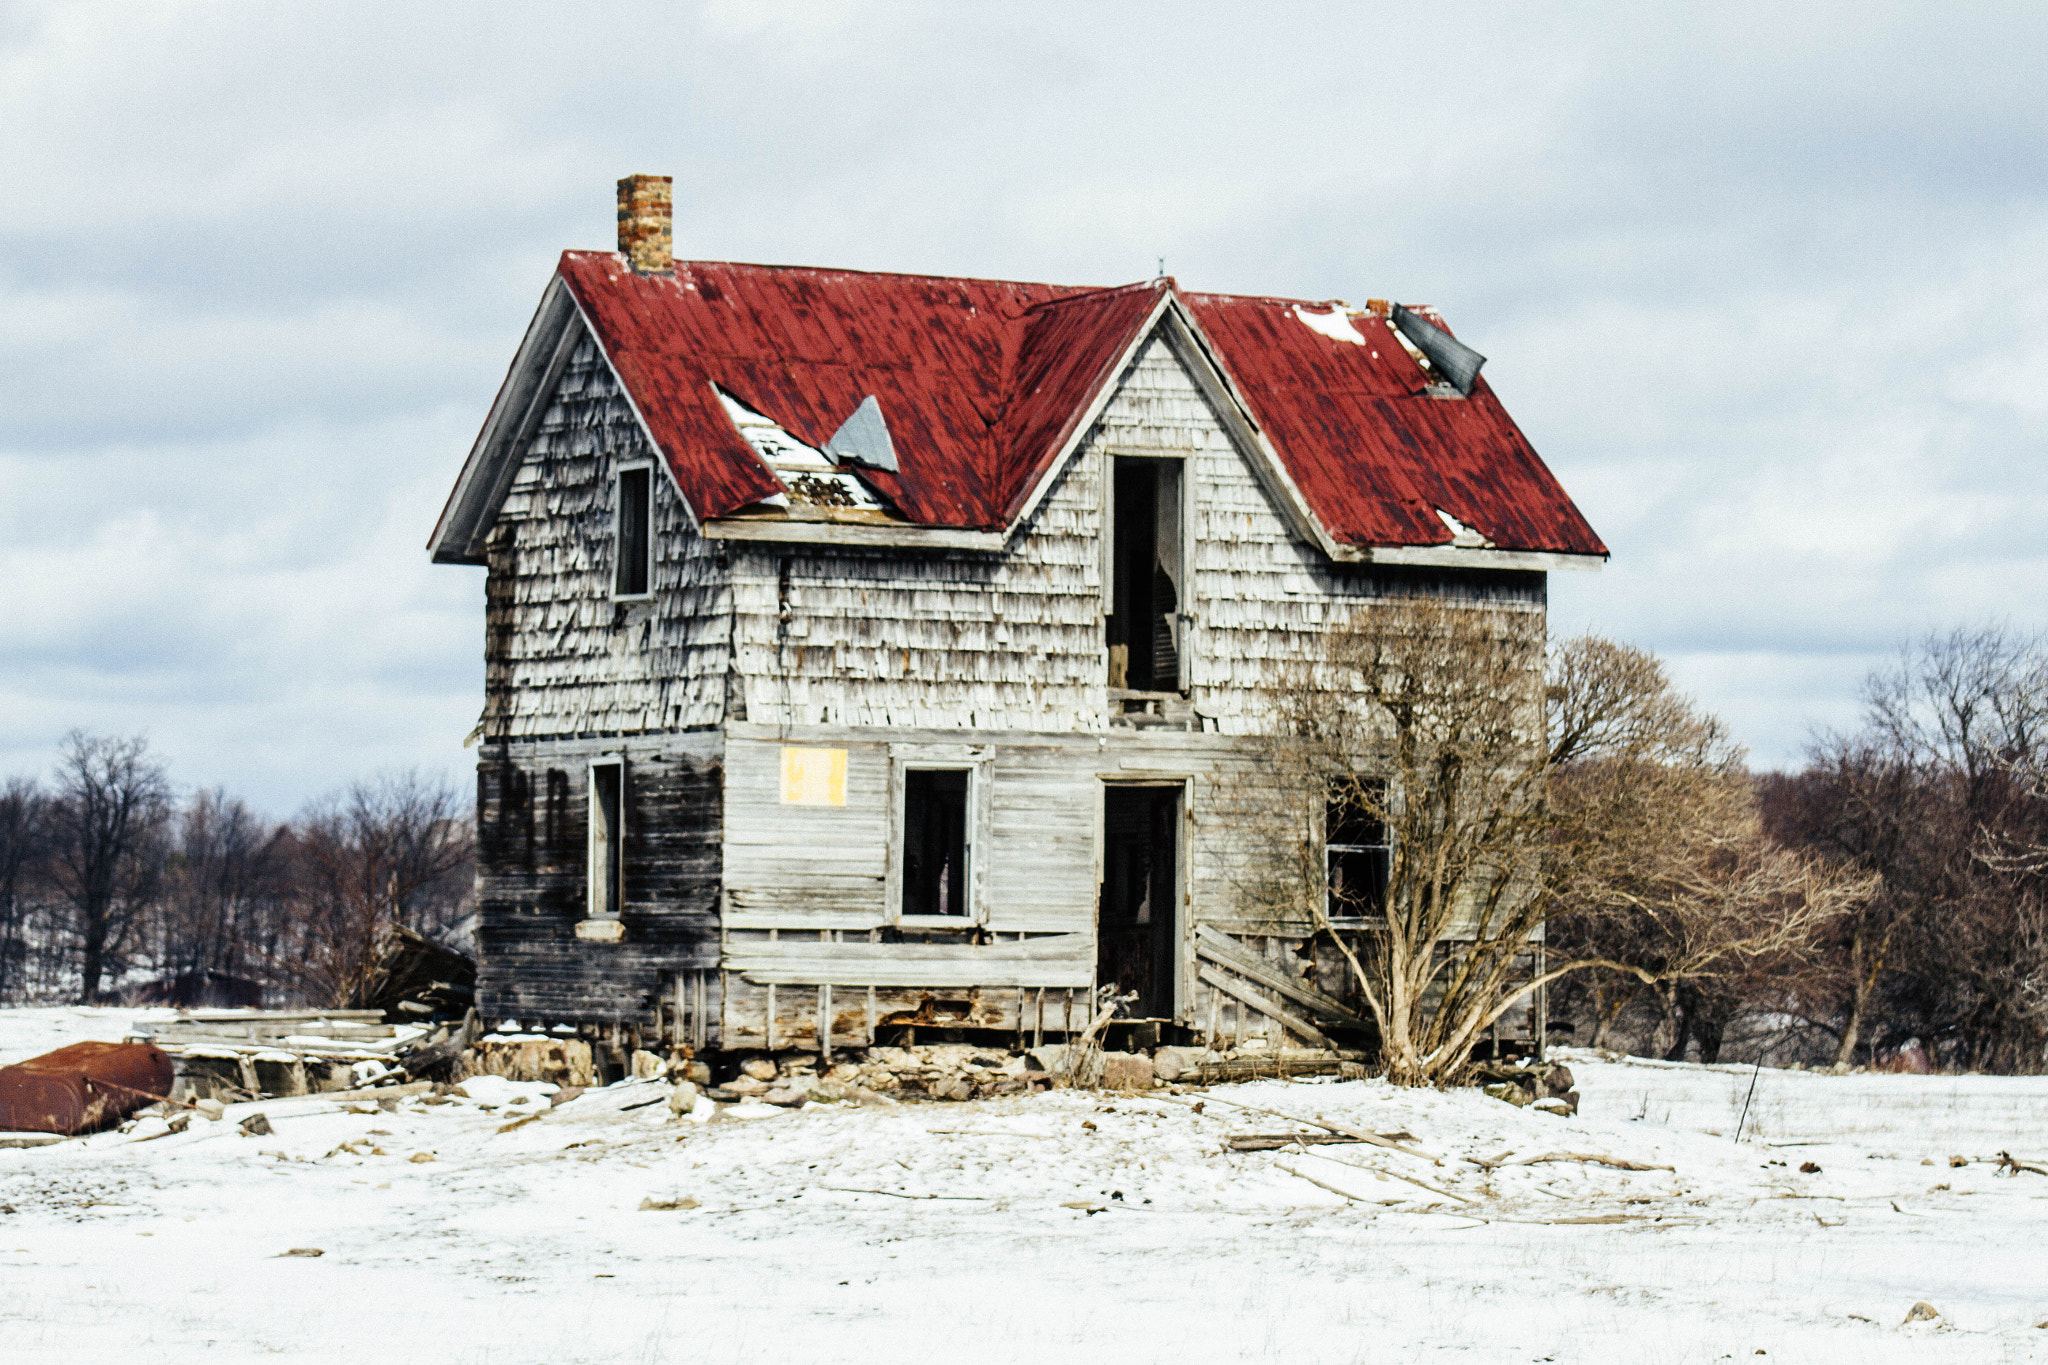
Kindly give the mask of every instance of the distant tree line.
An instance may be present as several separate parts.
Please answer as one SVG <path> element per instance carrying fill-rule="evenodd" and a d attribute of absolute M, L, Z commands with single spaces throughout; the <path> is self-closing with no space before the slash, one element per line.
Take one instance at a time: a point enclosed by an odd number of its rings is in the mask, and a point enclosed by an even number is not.
<path fill-rule="evenodd" d="M 1743 860 L 1773 847 L 1865 880 L 1868 893 L 1848 898 L 1771 952 L 1726 960 L 1724 970 L 1687 977 L 1593 971 L 1564 985 L 1553 1008 L 1584 1041 L 1670 1057 L 2037 1073 L 2048 1068 L 2048 640 L 1995 627 L 1932 634 L 1867 681 L 1863 722 L 1852 732 L 1821 737 L 1798 772 L 1744 775 L 1735 800 L 1747 812 L 1752 850 L 1702 848 L 1699 861 L 1731 875 Z M 1561 918 L 1556 927 L 1565 947 L 1604 940 L 1617 955 L 1655 967 L 1674 940 L 1666 915 Z M 1647 834 L 1668 834 L 1680 821 L 1650 822 Z"/>
<path fill-rule="evenodd" d="M 449 787 L 408 772 L 358 782 L 281 822 L 268 821 L 221 788 L 180 795 L 145 739 L 73 732 L 65 738 L 55 772 L 47 779 L 19 775 L 0 784 L 0 1003 L 56 1001 L 232 1005 L 346 1005 L 362 984 L 385 926 L 396 924 L 465 947 L 475 860 L 472 812 Z"/>

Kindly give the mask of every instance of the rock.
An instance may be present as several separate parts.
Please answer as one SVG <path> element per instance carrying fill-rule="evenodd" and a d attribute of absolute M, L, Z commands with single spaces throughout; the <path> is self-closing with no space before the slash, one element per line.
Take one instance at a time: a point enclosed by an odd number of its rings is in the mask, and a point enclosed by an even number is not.
<path fill-rule="evenodd" d="M 749 1075 L 727 1082 L 722 1089 L 732 1095 L 744 1098 L 753 1098 L 765 1095 L 771 1088 L 765 1080 Z"/>
<path fill-rule="evenodd" d="M 643 1198 L 638 1211 L 676 1211 L 694 1209 L 700 1206 L 698 1201 L 693 1197 L 686 1195 L 659 1199 L 651 1196 Z"/>
<path fill-rule="evenodd" d="M 1930 1304 L 1924 1301 L 1914 1303 L 1908 1312 L 1901 1325 L 1909 1324 L 1918 1321 L 1927 1321 L 1941 1318 L 1941 1313 Z"/>
<path fill-rule="evenodd" d="M 744 1076 L 762 1082 L 774 1080 L 778 1074 L 778 1068 L 773 1060 L 761 1057 L 752 1057 L 743 1062 L 740 1068 Z"/>
<path fill-rule="evenodd" d="M 710 1066 L 702 1061 L 675 1059 L 670 1062 L 669 1070 L 671 1079 L 678 1082 L 687 1081 L 703 1088 L 709 1087 L 712 1080 Z"/>
<path fill-rule="evenodd" d="M 759 1097 L 767 1104 L 789 1108 L 800 1108 L 809 1100 L 806 1091 L 792 1087 L 779 1086 L 767 1090 Z"/>
<path fill-rule="evenodd" d="M 290 1249 L 283 1253 L 279 1253 L 277 1258 L 317 1258 L 324 1255 L 324 1249 L 311 1247 L 301 1247 Z"/>
<path fill-rule="evenodd" d="M 1068 1049 L 1066 1044 L 1050 1044 L 1032 1050 L 1026 1054 L 1027 1067 L 1031 1070 L 1053 1074 L 1057 1074 Z"/>
<path fill-rule="evenodd" d="M 1810 1174 L 1816 1174 L 1821 1172 L 1822 1168 L 1816 1163 L 1809 1160 L 1801 1164 L 1799 1168 L 1801 1173 Z"/>
<path fill-rule="evenodd" d="M 1574 1089 L 1561 1097 L 1568 1103 L 1570 1113 L 1576 1115 L 1579 1111 L 1581 1099 L 1580 1092 Z"/>
<path fill-rule="evenodd" d="M 969 1058 L 966 1064 L 971 1067 L 987 1069 L 1000 1069 L 1004 1063 L 1004 1059 L 984 1054 L 978 1054 Z"/>
<path fill-rule="evenodd" d="M 1483 1093 L 1490 1097 L 1503 1101 L 1517 1107 L 1525 1107 L 1533 1101 L 1530 1092 L 1514 1082 L 1499 1082 L 1485 1087 Z"/>
<path fill-rule="evenodd" d="M 718 1117 L 721 1110 L 720 1105 L 707 1094 L 699 1096 L 688 1116 L 692 1121 L 700 1124 L 709 1122 Z"/>
<path fill-rule="evenodd" d="M 559 1089 L 549 1096 L 550 1108 L 557 1107 L 575 1099 L 585 1092 L 585 1087 L 579 1086 L 567 1086 Z"/>
<path fill-rule="evenodd" d="M 418 1164 L 431 1163 L 437 1160 L 432 1152 L 420 1151 L 413 1154 L 408 1159 L 411 1163 Z"/>
<path fill-rule="evenodd" d="M 965 1076 L 955 1074 L 945 1076 L 931 1086 L 929 1091 L 935 1099 L 950 1101 L 963 1101 L 971 1098 L 974 1086 Z"/>
<path fill-rule="evenodd" d="M 1962 1155 L 1958 1154 L 1951 1156 L 1948 1160 L 1948 1165 L 1952 1168 L 1957 1168 L 1966 1167 L 1969 1163 L 1969 1159 Z"/>
<path fill-rule="evenodd" d="M 872 1089 L 856 1086 L 849 1089 L 849 1096 L 858 1104 L 865 1107 L 895 1107 L 900 1103 L 891 1097 Z"/>
<path fill-rule="evenodd" d="M 473 1072 L 500 1076 L 514 1081 L 538 1081 L 564 1085 L 588 1086 L 595 1078 L 593 1053 L 589 1041 L 577 1038 L 530 1038 L 513 1041 L 483 1041 L 472 1051 L 470 1064 Z"/>
<path fill-rule="evenodd" d="M 217 1121 L 223 1118 L 226 1105 L 219 1100 L 212 1098 L 205 1098 L 196 1101 L 193 1107 L 194 1112 L 211 1121 Z"/>
<path fill-rule="evenodd" d="M 674 1086 L 669 1097 L 668 1106 L 672 1114 L 679 1116 L 692 1112 L 702 1092 L 698 1086 L 692 1082 L 685 1080 Z"/>
<path fill-rule="evenodd" d="M 630 1073 L 633 1078 L 639 1080 L 664 1079 L 667 1069 L 666 1061 L 659 1055 L 648 1051 L 636 1049 L 632 1053 L 630 1059 Z"/>
<path fill-rule="evenodd" d="M 243 1134 L 251 1136 L 264 1136 L 273 1135 L 274 1130 L 264 1113 L 258 1112 L 250 1115 L 240 1122 L 239 1129 Z"/>
<path fill-rule="evenodd" d="M 1108 1089 L 1139 1090 L 1152 1088 L 1155 1076 L 1152 1059 L 1141 1054 L 1118 1052 L 1104 1052 L 1101 1087 Z"/>
<path fill-rule="evenodd" d="M 1563 1116 L 1568 1116 L 1573 1112 L 1568 1102 L 1561 1097 L 1548 1097 L 1531 1102 L 1528 1106 L 1537 1111 Z"/>
<path fill-rule="evenodd" d="M 1543 1080 L 1549 1096 L 1563 1097 L 1575 1089 L 1575 1079 L 1568 1067 L 1560 1064 L 1551 1067 Z"/>

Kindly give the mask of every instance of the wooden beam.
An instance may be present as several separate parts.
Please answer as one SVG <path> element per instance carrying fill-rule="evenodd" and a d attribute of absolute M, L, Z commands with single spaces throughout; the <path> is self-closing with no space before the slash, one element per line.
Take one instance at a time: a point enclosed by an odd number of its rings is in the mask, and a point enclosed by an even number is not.
<path fill-rule="evenodd" d="M 1206 984 L 1240 1001 L 1321 1047 L 1334 1049 L 1334 1043 L 1312 1024 L 1293 1014 L 1266 997 L 1206 966 L 1199 970 L 1199 979 Z"/>
<path fill-rule="evenodd" d="M 1355 1027 L 1366 1027 L 1366 1020 L 1333 998 L 1313 988 L 1289 979 L 1270 965 L 1246 954 L 1236 942 L 1206 925 L 1197 926 L 1197 953 L 1212 962 L 1230 969 L 1314 1011 L 1319 1015 Z"/>

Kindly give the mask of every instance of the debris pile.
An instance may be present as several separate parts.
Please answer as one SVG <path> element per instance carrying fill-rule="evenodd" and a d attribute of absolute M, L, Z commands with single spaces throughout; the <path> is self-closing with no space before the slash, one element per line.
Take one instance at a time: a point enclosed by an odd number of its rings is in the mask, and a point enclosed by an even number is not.
<path fill-rule="evenodd" d="M 1561 1114 L 1577 1114 L 1580 1096 L 1569 1068 L 1559 1063 L 1524 1062 L 1479 1063 L 1471 1069 L 1486 1095 L 1518 1107 L 1531 1106 L 1543 1111 Z"/>
<path fill-rule="evenodd" d="M 378 1011 L 387 1022 L 456 1021 L 464 1019 L 475 1005 L 476 963 L 470 956 L 401 926 L 389 926 L 381 933 L 374 965 L 350 1001 L 355 1008 Z"/>

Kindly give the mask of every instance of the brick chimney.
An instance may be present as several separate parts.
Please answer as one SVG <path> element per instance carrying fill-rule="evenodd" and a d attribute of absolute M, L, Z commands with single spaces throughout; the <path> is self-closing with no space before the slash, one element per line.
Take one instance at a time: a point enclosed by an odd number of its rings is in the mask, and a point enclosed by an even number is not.
<path fill-rule="evenodd" d="M 618 249 L 637 274 L 671 274 L 673 270 L 672 219 L 672 176 L 632 175 L 617 181 Z"/>

